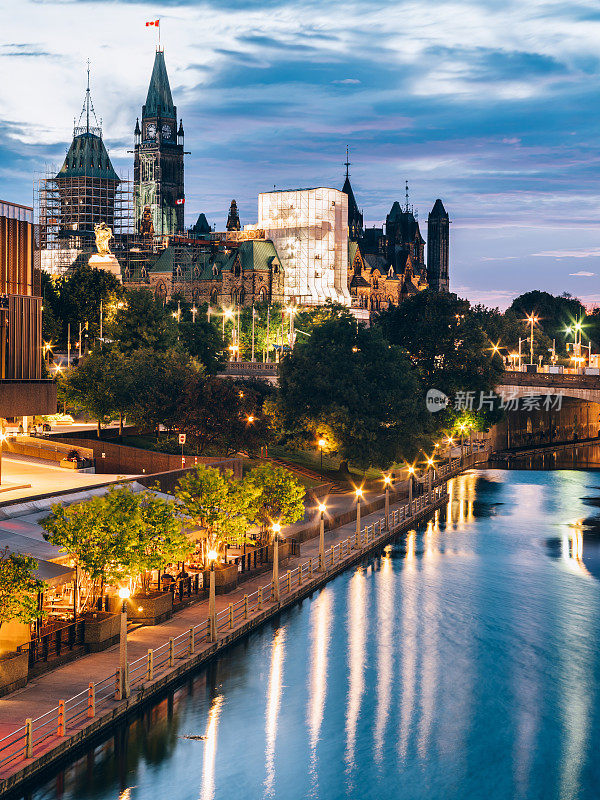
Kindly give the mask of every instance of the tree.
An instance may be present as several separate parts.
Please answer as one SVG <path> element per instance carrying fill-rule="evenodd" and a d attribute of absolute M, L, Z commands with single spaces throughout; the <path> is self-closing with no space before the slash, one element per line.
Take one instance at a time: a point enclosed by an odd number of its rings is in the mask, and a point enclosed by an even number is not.
<path fill-rule="evenodd" d="M 230 378 L 207 378 L 197 375 L 187 381 L 179 397 L 177 413 L 175 420 L 176 427 L 187 434 L 197 446 L 199 454 L 210 448 L 216 449 L 228 456 L 240 451 L 255 452 L 272 438 L 272 431 L 268 417 L 262 411 L 261 394 L 252 386 L 253 382 L 243 383 Z"/>
<path fill-rule="evenodd" d="M 0 624 L 14 620 L 25 623 L 29 623 L 40 617 L 42 613 L 38 608 L 38 593 L 43 591 L 46 583 L 36 578 L 32 573 L 40 567 L 38 563 L 32 556 L 9 552 L 8 547 L 0 552 Z"/>
<path fill-rule="evenodd" d="M 53 309 L 55 316 L 62 320 L 63 336 L 66 340 L 67 323 L 71 323 L 71 336 L 77 336 L 80 322 L 83 327 L 88 322 L 88 344 L 99 335 L 100 307 L 102 302 L 105 322 L 110 319 L 110 315 L 124 296 L 123 286 L 115 276 L 104 270 L 95 269 L 84 263 L 78 263 L 57 281 L 58 306 Z"/>
<path fill-rule="evenodd" d="M 178 411 L 181 396 L 190 382 L 201 379 L 204 368 L 177 347 L 164 352 L 147 349 L 131 352 L 129 362 L 131 374 L 128 399 L 128 417 L 135 425 L 158 432 L 160 424 L 170 429 L 176 426 L 180 418 Z"/>
<path fill-rule="evenodd" d="M 285 468 L 266 463 L 251 470 L 244 482 L 255 497 L 255 518 L 261 528 L 263 536 L 274 522 L 278 522 L 284 525 L 292 524 L 303 517 L 305 509 L 304 503 L 305 489 L 293 475 Z"/>
<path fill-rule="evenodd" d="M 108 494 L 113 496 L 110 501 L 105 497 L 94 497 L 87 501 L 66 506 L 59 504 L 52 505 L 52 514 L 41 520 L 40 524 L 45 531 L 44 538 L 69 555 L 75 563 L 77 569 L 86 572 L 93 584 L 93 601 L 103 596 L 105 584 L 121 581 L 128 577 L 125 557 L 128 533 L 127 526 L 123 524 L 123 510 L 127 500 L 117 497 L 118 487 L 112 487 Z"/>
<path fill-rule="evenodd" d="M 126 291 L 125 305 L 117 311 L 113 322 L 107 329 L 108 336 L 118 343 L 119 348 L 127 354 L 139 349 L 165 352 L 177 344 L 177 324 L 172 315 L 150 290 L 144 289 Z"/>
<path fill-rule="evenodd" d="M 151 491 L 134 493 L 130 486 L 122 486 L 106 496 L 109 511 L 127 532 L 122 555 L 123 566 L 132 581 L 138 577 L 143 594 L 147 595 L 149 591 L 150 572 L 155 569 L 160 569 L 171 563 L 184 560 L 195 549 L 195 543 L 186 536 L 182 526 L 182 521 L 174 502 L 160 497 Z"/>
<path fill-rule="evenodd" d="M 179 324 L 180 341 L 183 348 L 203 365 L 208 375 L 215 375 L 225 362 L 224 351 L 224 343 L 220 331 L 203 317 L 194 321 L 184 321 Z"/>
<path fill-rule="evenodd" d="M 118 418 L 122 419 L 130 403 L 133 377 L 130 361 L 117 348 L 104 349 L 97 347 L 91 354 L 86 356 L 78 367 L 69 371 L 61 383 L 64 400 L 70 404 L 84 411 L 97 421 L 97 433 L 100 438 L 102 424 L 107 424 L 114 419 Z"/>
<path fill-rule="evenodd" d="M 571 341 L 572 337 L 567 337 L 566 328 L 573 325 L 577 320 L 583 321 L 586 314 L 585 309 L 581 302 L 567 293 L 560 296 L 555 296 L 543 291 L 536 290 L 521 295 L 513 301 L 507 313 L 511 313 L 520 321 L 523 338 L 529 336 L 529 326 L 525 318 L 533 312 L 539 320 L 536 325 L 534 335 L 535 356 L 542 355 L 546 357 L 554 339 L 557 353 L 567 355 L 566 342 Z"/>
<path fill-rule="evenodd" d="M 235 480 L 231 471 L 227 470 L 222 471 L 199 464 L 181 478 L 175 491 L 175 496 L 181 505 L 181 515 L 190 523 L 200 529 L 202 553 L 205 565 L 209 566 L 208 551 L 222 551 L 227 541 L 237 544 L 243 543 L 255 503 L 255 495 L 251 486 Z"/>
<path fill-rule="evenodd" d="M 501 381 L 504 366 L 502 357 L 493 350 L 493 345 L 483 329 L 476 315 L 472 314 L 469 302 L 452 294 L 432 292 L 426 290 L 381 313 L 376 320 L 376 325 L 390 342 L 401 347 L 408 352 L 420 378 L 422 399 L 429 389 L 438 389 L 453 399 L 459 393 L 471 392 L 477 408 L 481 394 L 490 394 Z M 429 420 L 432 433 L 437 429 L 448 427 L 454 422 L 456 407 L 449 406 L 447 410 L 431 415 Z M 487 423 L 497 419 L 497 413 L 486 417 Z"/>
<path fill-rule="evenodd" d="M 297 343 L 293 351 L 280 365 L 280 384 L 277 402 L 280 417 L 286 430 L 314 445 L 319 430 L 325 427 L 333 433 L 342 457 L 364 467 L 371 465 L 386 467 L 398 459 L 412 454 L 419 445 L 426 422 L 424 398 L 419 390 L 417 376 L 407 356 L 397 347 L 389 345 L 378 328 L 367 329 L 344 317 L 329 320 L 315 329 L 307 341 Z"/>

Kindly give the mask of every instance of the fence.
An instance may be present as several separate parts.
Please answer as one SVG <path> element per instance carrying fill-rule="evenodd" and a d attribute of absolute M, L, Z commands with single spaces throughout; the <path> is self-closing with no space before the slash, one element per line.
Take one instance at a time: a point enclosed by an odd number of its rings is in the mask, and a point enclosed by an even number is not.
<path fill-rule="evenodd" d="M 66 650 L 73 650 L 76 645 L 83 645 L 85 621 L 79 620 L 50 631 L 32 639 L 27 643 L 19 647 L 18 651 L 23 652 L 26 648 L 29 652 L 29 668 L 41 661 L 45 662 L 54 657 L 58 657 Z"/>
<path fill-rule="evenodd" d="M 357 551 L 361 551 L 388 537 L 405 522 L 412 520 L 436 506 L 447 494 L 446 485 L 439 485 L 390 512 L 388 525 L 384 517 L 363 528 L 355 534 L 325 550 L 322 564 L 320 556 L 314 557 L 281 575 L 277 587 L 272 580 L 214 615 L 214 639 L 222 632 L 228 633 L 250 617 L 263 611 L 265 606 L 294 594 L 308 581 L 318 583 L 324 573 L 356 557 Z M 96 683 L 90 683 L 88 688 L 37 718 L 26 720 L 25 725 L 0 740 L 0 771 L 13 768 L 15 764 L 48 750 L 49 742 L 64 738 L 86 719 L 94 718 L 100 708 L 110 706 L 120 698 L 121 675 L 118 668 L 116 673 Z M 212 640 L 212 620 L 208 618 L 157 648 L 152 649 L 144 656 L 128 664 L 129 689 L 151 681 L 175 666 L 175 662 L 195 655 L 196 643 L 205 643 Z M 465 465 L 468 458 L 454 460 L 438 471 L 438 476 L 446 474 Z M 488 457 L 484 454 L 472 454 L 471 460 L 475 462 L 475 456 Z"/>

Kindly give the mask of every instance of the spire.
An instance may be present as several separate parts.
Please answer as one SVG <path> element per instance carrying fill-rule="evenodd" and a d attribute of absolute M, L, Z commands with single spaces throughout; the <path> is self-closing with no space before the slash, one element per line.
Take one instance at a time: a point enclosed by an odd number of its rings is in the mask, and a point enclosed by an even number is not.
<path fill-rule="evenodd" d="M 156 50 L 155 59 L 146 101 L 142 111 L 142 117 L 157 117 L 176 118 L 176 109 L 173 103 L 165 62 L 163 50 Z"/>
<path fill-rule="evenodd" d="M 78 121 L 74 126 L 74 136 L 79 135 L 83 133 L 92 134 L 99 136 L 102 134 L 101 125 L 97 119 L 91 97 L 90 82 L 90 61 L 88 58 L 87 63 L 87 84 L 83 106 Z M 90 115 L 92 115 L 96 124 L 90 128 Z M 85 125 L 81 124 L 85 116 Z"/>
<path fill-rule="evenodd" d="M 438 198 L 435 203 L 429 215 L 430 218 L 448 218 L 448 214 L 446 211 L 442 201 Z"/>
<path fill-rule="evenodd" d="M 349 180 L 349 167 L 351 162 L 349 162 L 349 147 L 350 146 L 346 145 L 346 161 L 344 162 L 346 169 L 346 180 Z"/>
<path fill-rule="evenodd" d="M 405 182 L 405 212 L 408 213 L 409 211 L 409 185 L 407 179 Z"/>

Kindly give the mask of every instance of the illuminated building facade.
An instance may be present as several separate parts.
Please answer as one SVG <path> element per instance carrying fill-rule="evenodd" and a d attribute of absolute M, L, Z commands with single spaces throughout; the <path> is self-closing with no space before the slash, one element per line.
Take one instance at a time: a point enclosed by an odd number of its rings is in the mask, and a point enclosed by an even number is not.
<path fill-rule="evenodd" d="M 289 302 L 305 305 L 322 305 L 329 300 L 350 306 L 350 295 L 348 287 L 348 195 L 339 190 L 323 187 L 262 193 L 258 199 L 258 228 L 264 230 L 265 238 L 273 242 L 282 266 L 285 298 Z"/>

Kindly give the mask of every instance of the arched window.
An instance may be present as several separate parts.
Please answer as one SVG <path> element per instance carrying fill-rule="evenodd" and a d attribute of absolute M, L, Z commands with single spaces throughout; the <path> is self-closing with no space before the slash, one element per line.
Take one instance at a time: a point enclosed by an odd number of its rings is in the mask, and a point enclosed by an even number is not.
<path fill-rule="evenodd" d="M 241 274 L 241 265 L 239 255 L 235 258 L 234 265 L 233 273 L 235 277 L 239 277 Z"/>
<path fill-rule="evenodd" d="M 213 305 L 217 305 L 218 303 L 218 293 L 216 288 L 211 289 L 210 300 L 210 304 Z"/>
<path fill-rule="evenodd" d="M 267 291 L 266 287 L 262 287 L 260 290 L 259 295 L 259 301 L 264 303 L 267 299 Z"/>
<path fill-rule="evenodd" d="M 231 299 L 233 304 L 236 305 L 238 301 L 238 291 L 235 287 L 231 292 Z"/>
<path fill-rule="evenodd" d="M 240 305 L 243 305 L 245 300 L 245 291 L 243 287 L 240 289 L 239 296 L 239 301 Z"/>

